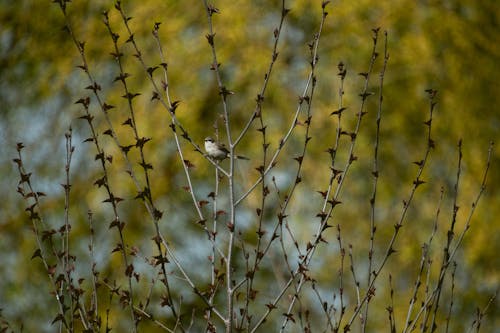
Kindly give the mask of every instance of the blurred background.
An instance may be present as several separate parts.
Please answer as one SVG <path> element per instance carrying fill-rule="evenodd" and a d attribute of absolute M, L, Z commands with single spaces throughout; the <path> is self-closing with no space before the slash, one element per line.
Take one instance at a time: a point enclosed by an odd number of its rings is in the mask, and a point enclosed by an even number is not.
<path fill-rule="evenodd" d="M 421 189 L 402 232 L 397 255 L 391 259 L 388 271 L 403 272 L 394 287 L 400 303 L 405 310 L 423 242 L 430 236 L 441 186 L 446 192 L 438 238 L 443 242 L 449 225 L 458 155 L 457 142 L 463 138 L 463 167 L 458 198 L 459 211 L 457 229 L 461 231 L 482 181 L 489 144 L 500 140 L 499 83 L 500 47 L 498 41 L 500 8 L 495 0 L 473 1 L 373 1 L 331 1 L 319 48 L 318 81 L 313 103 L 310 160 L 304 161 L 304 182 L 292 206 L 295 228 L 305 224 L 302 236 L 306 239 L 314 228 L 306 226 L 318 209 L 305 204 L 313 192 L 327 188 L 329 156 L 323 151 L 333 144 L 336 122 L 329 114 L 339 106 L 337 64 L 342 61 L 347 69 L 344 104 L 349 107 L 344 125 L 352 131 L 363 81 L 357 73 L 367 71 L 372 45 L 372 27 L 387 31 L 390 58 L 385 76 L 383 113 L 381 125 L 378 256 L 382 251 L 410 188 L 417 167 L 411 163 L 422 158 L 426 142 L 424 121 L 428 120 L 428 100 L 424 89 L 438 89 L 432 136 L 437 143 L 423 178 L 429 183 Z M 111 274 L 121 258 L 109 255 L 117 240 L 107 229 L 111 217 L 102 190 L 90 186 L 101 174 L 91 145 L 82 142 L 90 135 L 85 122 L 76 119 L 83 113 L 75 101 L 89 94 L 87 77 L 77 67 L 82 61 L 64 26 L 64 16 L 52 1 L 0 0 L 0 187 L 3 195 L 0 204 L 0 302 L 4 318 L 28 331 L 54 331 L 50 323 L 56 311 L 42 264 L 30 259 L 36 246 L 22 198 L 16 192 L 18 177 L 14 162 L 16 142 L 24 142 L 23 159 L 37 190 L 47 193 L 42 205 L 47 223 L 57 227 L 62 226 L 65 147 L 64 135 L 72 126 L 76 149 L 72 166 L 72 244 L 82 263 L 78 270 L 82 275 L 89 271 L 87 210 L 94 211 L 100 246 L 96 259 L 100 270 Z M 149 67 L 161 62 L 151 31 L 155 22 L 161 22 L 160 34 L 169 67 L 170 92 L 174 100 L 182 101 L 176 114 L 200 146 L 204 137 L 214 135 L 213 124 L 223 127 L 218 114 L 222 111 L 216 80 L 210 68 L 212 56 L 205 36 L 208 32 L 206 13 L 200 1 L 122 1 L 143 56 Z M 255 107 L 255 100 L 271 57 L 273 33 L 279 22 L 281 1 L 220 1 L 213 3 L 221 12 L 214 16 L 217 49 L 225 86 L 236 93 L 228 99 L 234 135 L 238 134 Z M 133 74 L 128 82 L 140 95 L 135 101 L 139 131 L 152 139 L 145 151 L 153 168 L 154 196 L 165 215 L 161 223 L 186 262 L 194 266 L 204 261 L 204 245 L 192 246 L 203 233 L 196 225 L 190 196 L 181 188 L 186 185 L 170 129 L 168 113 L 151 98 L 153 91 L 129 44 L 123 45 L 125 71 Z M 458 262 L 453 324 L 457 332 L 470 327 L 476 308 L 483 308 L 498 288 L 500 239 L 499 145 L 493 147 L 492 164 L 486 189 L 474 215 L 471 227 L 456 258 Z M 275 150 L 295 108 L 310 67 L 307 43 L 311 42 L 321 19 L 321 2 L 296 0 L 286 4 L 290 9 L 279 45 L 279 54 L 262 107 L 271 146 Z M 104 99 L 117 107 L 111 119 L 121 124 L 127 117 L 120 85 L 113 81 L 118 74 L 111 41 L 102 20 L 102 12 L 110 9 L 110 19 L 123 44 L 127 36 L 111 0 L 74 1 L 68 5 L 68 14 L 78 39 L 85 42 L 90 70 L 102 87 Z M 368 102 L 364 122 L 356 149 L 358 157 L 342 196 L 342 204 L 333 223 L 341 223 L 346 243 L 353 244 L 360 263 L 366 260 L 367 245 L 355 242 L 360 237 L 368 238 L 369 201 L 377 106 L 375 97 Z M 112 143 L 107 150 L 116 156 L 112 183 L 127 203 L 121 206 L 127 221 L 127 239 L 149 255 L 153 244 L 149 240 L 154 226 L 144 218 L 146 210 L 134 200 L 134 187 Z M 257 177 L 260 135 L 254 125 L 238 149 L 253 160 L 241 166 L 240 181 L 246 189 Z M 213 190 L 213 168 L 186 144 L 186 157 L 195 165 L 192 174 L 202 199 Z M 330 232 L 331 243 L 321 250 L 314 274 L 322 283 L 334 285 L 336 275 L 323 267 L 338 267 L 338 257 L 328 255 L 335 252 L 335 231 Z M 293 182 L 293 172 L 286 171 L 291 159 L 300 150 L 302 135 L 294 136 L 274 174 L 284 192 Z M 490 307 L 483 326 L 485 332 L 499 330 L 499 304 L 496 300 Z M 369 90 L 377 92 L 382 59 L 377 60 Z M 386 313 L 381 311 L 371 324 L 374 330 L 384 326 Z M 131 143 L 130 129 L 123 127 L 118 133 Z M 107 128 L 102 119 L 95 120 L 102 132 Z M 249 197 L 248 211 L 254 210 L 255 198 Z M 381 290 L 387 288 L 387 278 L 379 280 Z M 377 50 L 383 54 L 383 32 Z M 436 259 L 443 250 L 437 247 Z"/>

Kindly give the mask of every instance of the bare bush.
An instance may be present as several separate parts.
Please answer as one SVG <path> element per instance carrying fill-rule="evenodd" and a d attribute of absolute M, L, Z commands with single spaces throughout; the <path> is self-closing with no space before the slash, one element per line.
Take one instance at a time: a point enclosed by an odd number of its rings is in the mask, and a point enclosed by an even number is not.
<path fill-rule="evenodd" d="M 86 51 L 89 42 L 80 40 L 68 11 L 69 1 L 58 0 L 68 33 L 80 55 L 80 68 L 87 80 L 83 94 L 76 98 L 80 121 L 87 125 L 85 142 L 93 146 L 94 155 L 83 163 L 99 165 L 99 176 L 84 183 L 89 192 L 97 188 L 104 201 L 97 211 L 85 209 L 73 194 L 72 170 L 75 148 L 73 128 L 66 133 L 66 153 L 63 213 L 56 221 L 45 218 L 44 199 L 22 158 L 23 143 L 17 145 L 18 156 L 14 159 L 20 174 L 18 192 L 23 196 L 38 248 L 31 258 L 41 259 L 50 288 L 51 302 L 58 305 L 51 324 L 60 331 L 98 332 L 103 331 L 234 332 L 336 332 L 380 330 L 410 332 L 454 331 L 453 307 L 460 293 L 456 288 L 457 256 L 486 185 L 492 147 L 485 162 L 483 177 L 466 215 L 458 215 L 462 160 L 462 141 L 458 142 L 457 159 L 448 163 L 457 167 L 452 193 L 448 193 L 435 180 L 429 184 L 425 176 L 436 142 L 432 132 L 438 91 L 427 89 L 428 104 L 420 136 L 423 147 L 419 155 L 406 162 L 414 174 L 410 182 L 383 174 L 388 161 L 381 164 L 380 150 L 391 144 L 380 134 L 384 116 L 384 81 L 389 60 L 388 33 L 374 27 L 371 32 L 371 51 L 364 70 L 354 79 L 362 81 L 360 91 L 346 91 L 347 65 L 339 61 L 337 68 L 336 106 L 329 106 L 329 118 L 316 115 L 325 109 L 316 107 L 319 76 L 329 74 L 317 71 L 329 0 L 321 3 L 321 14 L 308 47 L 308 70 L 301 85 L 302 92 L 280 122 L 275 120 L 266 104 L 268 89 L 276 75 L 284 26 L 289 12 L 284 0 L 273 32 L 267 68 L 249 114 L 234 116 L 230 101 L 235 93 L 225 83 L 213 20 L 220 10 L 204 0 L 207 23 L 206 38 L 211 56 L 210 69 L 216 80 L 219 111 L 205 118 L 204 134 L 196 133 L 179 113 L 180 102 L 172 97 L 168 62 L 158 23 L 153 23 L 152 35 L 160 62 L 148 64 L 123 5 L 118 0 L 112 12 L 122 19 L 119 28 L 106 11 L 102 17 L 111 42 L 105 46 L 115 63 L 113 78 L 106 78 L 120 86 L 122 99 L 109 95 L 98 81 Z M 137 101 L 142 96 L 129 81 L 136 75 L 149 81 L 150 103 L 161 107 L 168 118 L 169 143 L 175 146 L 175 174 L 159 174 L 153 161 L 159 147 L 147 149 L 154 138 L 140 128 L 150 120 L 138 110 Z M 226 144 L 229 158 L 220 162 L 208 156 L 199 137 L 211 136 Z M 420 253 L 412 252 L 409 270 L 388 265 L 406 243 L 422 248 Z M 422 242 L 400 231 L 409 224 L 419 224 L 427 230 L 427 239 Z M 385 181 L 403 190 L 403 196 L 388 198 L 378 194 Z M 485 304 L 474 320 L 465 325 L 478 332 L 489 304 Z M 167 189 L 158 189 L 158 177 L 183 180 L 184 187 L 169 184 Z M 360 201 L 351 198 L 359 181 L 358 174 L 366 181 Z M 451 211 L 444 219 L 441 214 L 446 197 L 453 202 Z M 434 215 L 410 212 L 431 205 Z M 434 195 L 417 197 L 424 183 Z M 313 127 L 316 118 L 329 122 L 326 128 Z M 130 58 L 139 63 L 139 70 L 130 74 Z M 370 150 L 358 150 L 360 139 L 370 144 Z M 248 162 L 233 158 L 240 153 L 251 158 Z M 82 227 L 82 220 L 71 213 L 86 215 L 87 224 Z M 117 243 L 107 249 L 101 239 Z M 87 253 L 78 248 L 85 242 L 89 245 Z M 365 121 L 370 102 L 372 118 Z M 325 151 L 327 158 L 318 158 L 318 151 Z M 120 173 L 126 169 L 126 181 Z M 10 330 L 7 321 L 1 327 Z M 403 202 L 396 209 L 393 202 Z"/>

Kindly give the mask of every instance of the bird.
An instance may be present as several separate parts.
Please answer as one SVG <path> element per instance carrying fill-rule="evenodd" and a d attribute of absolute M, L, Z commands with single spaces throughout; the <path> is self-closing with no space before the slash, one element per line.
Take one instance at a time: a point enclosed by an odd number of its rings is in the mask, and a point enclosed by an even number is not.
<path fill-rule="evenodd" d="M 224 146 L 226 145 L 216 142 L 213 138 L 209 137 L 206 137 L 204 143 L 205 141 L 205 150 L 208 156 L 212 158 L 217 161 L 221 161 L 227 158 L 228 158 L 229 154 L 230 154 L 229 150 Z M 249 160 L 248 158 L 243 156 L 237 155 L 233 157 L 237 159 Z"/>

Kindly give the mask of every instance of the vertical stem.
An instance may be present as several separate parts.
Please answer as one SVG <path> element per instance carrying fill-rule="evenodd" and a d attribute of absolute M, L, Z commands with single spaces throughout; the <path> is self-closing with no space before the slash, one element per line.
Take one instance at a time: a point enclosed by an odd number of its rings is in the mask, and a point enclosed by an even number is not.
<path fill-rule="evenodd" d="M 211 49 L 212 55 L 212 68 L 215 74 L 223 107 L 223 114 L 229 151 L 230 168 L 229 169 L 228 179 L 229 203 L 230 207 L 228 227 L 229 229 L 229 239 L 226 257 L 226 272 L 227 314 L 225 322 L 227 333 L 232 332 L 233 322 L 233 298 L 234 290 L 232 284 L 232 257 L 234 242 L 234 234 L 236 225 L 235 216 L 234 183 L 234 149 L 235 145 L 232 140 L 228 106 L 227 103 L 227 96 L 233 94 L 223 85 L 215 45 L 215 35 L 213 27 L 212 18 L 214 14 L 219 13 L 219 10 L 205 0 L 202 0 L 207 13 L 208 29 L 207 39 Z"/>

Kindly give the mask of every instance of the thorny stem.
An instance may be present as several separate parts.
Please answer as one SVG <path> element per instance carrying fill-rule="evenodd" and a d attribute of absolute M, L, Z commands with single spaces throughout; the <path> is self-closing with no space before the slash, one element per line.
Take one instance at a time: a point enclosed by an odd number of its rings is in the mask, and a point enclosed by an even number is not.
<path fill-rule="evenodd" d="M 357 117 L 357 121 L 354 132 L 351 136 L 352 138 L 348 156 L 350 156 L 342 172 L 342 176 L 331 202 L 331 207 L 327 213 L 323 212 L 320 213 L 321 221 L 313 240 L 310 242 L 311 246 L 309 246 L 307 252 L 301 260 L 299 266 L 290 279 L 293 281 L 298 274 L 301 274 L 297 285 L 297 291 L 295 294 L 291 303 L 298 297 L 298 294 L 308 279 L 306 275 L 300 271 L 308 267 L 320 242 L 323 240 L 322 236 L 322 232 L 326 229 L 327 223 L 337 203 L 339 203 L 338 199 L 340 194 L 340 191 L 352 162 L 356 160 L 354 153 L 354 149 L 357 135 L 360 129 L 362 117 L 366 113 L 364 110 L 366 98 L 371 95 L 368 91 L 368 84 L 374 63 L 377 57 L 376 48 L 377 43 L 378 29 L 374 29 L 373 45 L 372 54 L 369 66 L 369 70 L 363 74 L 365 81 L 363 89 L 360 95 L 361 99 L 362 99 Z M 289 310 L 289 314 L 292 307 L 290 305 Z M 361 302 L 359 309 L 363 305 Z"/>
<path fill-rule="evenodd" d="M 471 333 L 474 328 L 475 325 L 476 329 L 476 333 L 479 333 L 480 328 L 482 320 L 491 305 L 495 300 L 497 296 L 498 292 L 498 290 L 497 290 L 494 295 L 491 296 L 486 305 L 482 310 L 477 309 L 477 319 L 472 322 L 471 328 L 467 331 Z"/>
<path fill-rule="evenodd" d="M 97 291 L 98 279 L 98 273 L 95 268 L 97 263 L 93 260 L 91 264 L 91 273 L 92 277 L 91 281 L 92 289 L 92 295 L 90 308 L 88 312 L 92 316 L 93 320 L 91 321 L 93 330 L 96 331 L 98 330 L 97 326 L 98 320 L 99 308 Z M 87 218 L 89 225 L 89 229 L 90 233 L 89 240 L 90 241 L 88 246 L 90 254 L 90 258 L 95 259 L 94 250 L 94 234 L 93 217 L 93 213 L 89 210 L 87 214 Z"/>
<path fill-rule="evenodd" d="M 41 259 L 53 290 L 57 304 L 59 313 L 56 318 L 60 323 L 60 330 L 63 326 L 69 330 L 69 324 L 64 316 L 65 312 L 65 306 L 62 296 L 58 290 L 58 285 L 54 277 L 56 272 L 57 265 L 50 265 L 48 261 L 48 256 L 47 251 L 43 245 L 42 233 L 46 227 L 46 225 L 41 212 L 40 197 L 46 195 L 42 192 L 35 191 L 30 180 L 31 174 L 25 170 L 21 152 L 24 147 L 23 143 L 17 143 L 17 149 L 18 157 L 13 160 L 17 165 L 20 178 L 17 191 L 22 195 L 24 200 L 33 199 L 34 203 L 28 206 L 25 210 L 29 213 L 29 217 L 32 223 L 33 232 L 34 232 L 37 245 L 37 249 L 31 258 L 39 257 Z M 65 267 L 52 244 L 51 238 L 49 240 L 52 253 L 61 267 Z"/>
<path fill-rule="evenodd" d="M 237 204 L 243 200 L 264 178 L 274 165 L 275 162 L 283 147 L 292 133 L 297 124 L 297 120 L 304 101 L 311 102 L 308 92 L 312 83 L 313 89 L 316 80 L 314 71 L 318 60 L 318 48 L 321 35 L 327 14 L 325 8 L 328 2 L 323 2 L 322 9 L 322 17 L 318 31 L 315 36 L 311 49 L 311 69 L 298 105 L 291 125 L 288 131 L 281 140 L 278 148 L 275 152 L 269 163 L 267 168 L 261 172 L 260 178 L 250 188 L 245 194 L 240 197 L 236 203 Z M 250 332 L 255 332 L 264 322 L 286 291 L 292 284 L 300 270 L 297 270 L 288 281 L 276 298 L 269 305 L 266 311 L 257 322 L 251 330 Z M 299 293 L 301 284 L 298 284 L 297 293 L 295 294 L 287 312 L 289 314 L 293 306 Z M 286 327 L 289 317 L 285 315 L 285 319 L 281 327 L 281 331 Z M 308 116 L 308 122 L 311 120 Z M 306 136 L 306 142 L 309 140 Z"/>
<path fill-rule="evenodd" d="M 316 78 L 313 76 L 313 82 L 311 87 L 311 91 L 308 97 L 307 103 L 306 124 L 305 123 L 306 128 L 304 136 L 304 145 L 301 154 L 294 159 L 298 162 L 298 165 L 295 177 L 295 181 L 288 193 L 285 197 L 285 201 L 280 209 L 279 216 L 283 217 L 288 232 L 293 241 L 294 244 L 299 244 L 295 240 L 290 228 L 288 228 L 288 223 L 286 217 L 286 210 L 291 200 L 297 186 L 301 181 L 301 175 L 303 160 L 306 154 L 308 142 L 311 138 L 309 134 L 312 116 L 311 114 L 312 102 L 314 94 L 314 90 L 316 85 Z M 295 303 L 298 299 L 298 295 L 300 291 L 300 284 L 298 284 L 295 296 L 292 300 L 289 307 L 282 326 L 282 331 L 284 330 L 287 324 L 290 319 L 290 315 Z M 317 50 L 317 44 L 316 42 L 314 51 L 312 53 L 313 55 L 312 64 L 313 72 L 317 60 L 315 57 Z M 321 24 L 319 31 L 322 31 L 323 26 Z M 319 39 L 319 33 L 315 38 Z M 282 240 L 283 236 L 279 239 Z M 297 248 L 297 250 L 301 250 Z"/>
<path fill-rule="evenodd" d="M 418 290 L 421 285 L 421 278 L 427 263 L 429 260 L 430 256 L 429 254 L 432 243 L 438 227 L 438 222 L 441 210 L 441 206 L 443 201 L 444 195 L 444 190 L 445 189 L 441 188 L 440 197 L 438 203 L 432 232 L 427 243 L 424 243 L 422 247 L 422 253 L 420 266 L 419 271 L 416 278 L 414 286 L 413 294 L 411 298 L 407 313 L 406 321 L 403 332 L 404 332 L 409 325 L 411 320 L 411 315 L 417 299 Z"/>
<path fill-rule="evenodd" d="M 212 52 L 212 68 L 214 71 L 218 86 L 223 108 L 223 114 L 226 133 L 229 151 L 229 166 L 228 181 L 229 203 L 229 220 L 228 224 L 229 234 L 229 239 L 227 247 L 227 252 L 225 257 L 226 275 L 226 300 L 227 312 L 225 320 L 226 332 L 228 333 L 232 332 L 234 316 L 233 315 L 234 289 L 232 273 L 233 273 L 233 254 L 235 234 L 237 227 L 237 222 L 235 219 L 235 211 L 236 207 L 234 203 L 235 198 L 234 187 L 234 156 L 235 144 L 233 143 L 229 113 L 227 102 L 227 96 L 233 94 L 223 84 L 215 44 L 215 34 L 213 28 L 212 16 L 220 11 L 205 0 L 203 2 L 207 15 L 209 33 L 206 35 Z"/>
<path fill-rule="evenodd" d="M 368 301 L 371 296 L 370 292 L 372 289 L 380 273 L 387 262 L 389 257 L 395 252 L 394 247 L 400 229 L 403 225 L 409 207 L 419 186 L 424 183 L 421 179 L 421 176 L 423 172 L 430 153 L 434 146 L 434 142 L 431 137 L 431 133 L 434 107 L 436 103 L 434 100 L 437 91 L 433 90 L 428 90 L 429 96 L 429 111 L 430 115 L 429 120 L 424 123 L 428 128 L 427 135 L 426 150 L 424 154 L 424 158 L 416 163 L 419 167 L 408 198 L 407 200 L 403 202 L 403 208 L 400 216 L 394 227 L 394 231 L 383 258 L 377 269 L 372 273 L 373 277 L 367 289 L 367 293 L 363 298 L 359 307 L 357 307 L 345 327 L 345 329 L 351 327 L 354 320 L 358 315 L 361 310 L 364 303 Z"/>
<path fill-rule="evenodd" d="M 135 141 L 138 143 L 145 139 L 139 136 L 133 103 L 131 96 L 135 96 L 130 90 L 126 80 L 127 76 L 122 61 L 122 53 L 118 46 L 118 34 L 114 33 L 111 27 L 109 20 L 108 13 L 104 12 L 104 23 L 113 41 L 114 49 L 113 55 L 118 65 L 120 74 L 116 80 L 122 83 L 124 94 L 127 98 L 128 107 L 130 118 L 123 124 L 127 124 L 132 128 Z M 140 160 L 140 164 L 143 169 L 145 182 L 146 184 L 144 190 L 140 191 L 138 197 L 141 197 L 152 216 L 157 236 L 159 232 L 158 222 L 162 215 L 156 208 L 152 195 L 149 172 L 152 166 L 146 162 L 143 146 L 143 144 L 135 144 L 139 148 Z M 172 297 L 165 267 L 164 260 L 160 260 L 160 266 L 165 277 L 163 280 L 166 288 L 168 297 Z M 170 298 L 169 302 L 171 306 L 170 307 L 175 318 L 179 318 L 174 301 Z M 161 257 L 163 257 L 162 249 L 158 241 L 157 244 L 157 249 Z M 124 18 L 124 14 L 119 3 L 115 6 L 120 12 Z M 131 33 L 126 20 L 124 22 L 128 32 Z M 167 90 L 167 97 L 170 105 L 170 97 Z M 187 167 L 186 163 L 182 164 L 185 170 Z M 164 66 L 165 76 L 167 78 L 166 68 Z M 181 161 L 183 161 L 180 149 Z M 199 215 L 201 214 L 197 205 Z M 140 54 L 138 50 L 136 49 L 137 53 Z M 128 173 L 132 176 L 131 172 Z M 175 136 L 177 142 L 177 136 Z"/>
<path fill-rule="evenodd" d="M 462 168 L 461 169 L 463 153 L 462 155 L 462 140 L 460 140 L 458 144 L 458 161 L 456 178 L 454 187 L 453 200 L 453 206 L 452 219 L 450 228 L 448 232 L 447 242 L 444 249 L 443 253 L 444 253 L 442 262 L 441 269 L 445 271 L 448 269 L 449 250 L 454 236 L 454 231 L 458 209 L 457 201 L 459 193 L 459 187 L 460 179 Z M 435 324 L 437 316 L 437 311 L 439 307 L 439 303 L 443 284 L 444 280 L 444 274 L 440 275 L 443 277 L 439 279 L 438 284 L 438 290 L 434 304 L 434 310 L 431 322 L 431 332 L 435 331 Z"/>
<path fill-rule="evenodd" d="M 106 164 L 106 157 L 103 151 L 98 144 L 97 138 L 97 134 L 92 126 L 92 117 L 88 112 L 88 99 L 81 99 L 77 102 L 84 106 L 86 113 L 86 119 L 91 127 L 94 144 L 98 151 L 98 155 L 104 174 L 101 184 L 105 187 L 108 195 L 108 201 L 112 206 L 115 218 L 112 224 L 117 227 L 120 239 L 121 252 L 125 265 L 129 270 L 129 261 L 125 249 L 125 245 L 122 230 L 122 222 L 118 215 L 117 204 L 121 199 L 113 195 L 108 180 L 108 172 Z M 109 117 L 108 112 L 110 106 L 105 103 L 98 92 L 100 88 L 90 72 L 87 62 L 84 49 L 84 43 L 78 41 L 72 28 L 64 6 L 60 4 L 66 23 L 66 28 L 78 50 L 83 63 L 80 67 L 86 74 L 91 84 L 88 89 L 92 90 L 109 127 L 109 132 L 118 147 L 122 147 Z M 134 322 L 133 331 L 136 332 L 137 328 L 137 319 L 133 309 L 134 305 L 134 296 L 133 292 L 131 274 L 127 274 L 128 281 L 129 305 L 131 316 Z M 139 183 L 132 170 L 131 164 L 125 152 L 121 150 L 127 163 L 130 174 L 136 185 L 139 189 Z"/>
<path fill-rule="evenodd" d="M 318 51 L 320 31 L 315 38 L 316 38 L 312 51 L 312 57 L 313 59 L 311 63 L 312 68 L 307 79 L 302 93 L 299 98 L 299 102 L 296 109 L 294 116 L 286 133 L 279 142 L 279 145 L 272 156 L 267 166 L 261 166 L 260 176 L 254 184 L 250 186 L 250 188 L 235 201 L 235 205 L 239 205 L 264 179 L 266 175 L 270 172 L 275 165 L 278 157 L 293 132 L 297 124 L 297 120 L 302 109 L 303 102 L 307 97 L 307 93 L 309 90 L 314 78 L 314 69 L 315 65 L 318 60 Z M 323 2 L 323 13 L 322 20 L 320 24 L 322 30 L 327 13 L 324 10 L 328 2 Z M 285 9 L 286 13 L 289 10 Z"/>
<path fill-rule="evenodd" d="M 266 89 L 268 85 L 274 65 L 278 57 L 278 43 L 280 39 L 285 19 L 288 12 L 285 6 L 285 0 L 282 0 L 281 7 L 281 15 L 280 22 L 274 33 L 274 44 L 272 50 L 271 60 L 267 71 L 264 76 L 264 81 L 261 89 L 256 98 L 256 105 L 253 113 L 238 137 L 235 141 L 236 145 L 248 131 L 255 118 L 259 118 L 260 127 L 258 130 L 262 136 L 262 146 L 263 152 L 262 161 L 262 165 L 266 165 L 268 153 L 268 145 L 266 134 L 266 126 L 264 122 L 262 105 L 264 101 Z M 243 325 L 248 314 L 250 301 L 253 297 L 253 275 L 257 270 L 259 263 L 269 247 L 272 240 L 269 243 L 267 248 L 262 252 L 261 248 L 263 241 L 262 237 L 263 233 L 263 223 L 266 199 L 269 191 L 264 177 L 261 183 L 261 198 L 260 207 L 257 211 L 258 219 L 258 236 L 254 260 L 251 270 L 249 268 L 250 277 L 246 287 L 247 296 L 245 301 L 244 310 L 241 316 L 242 320 L 239 329 L 243 329 Z M 273 233 L 277 230 L 275 229 Z"/>
<path fill-rule="evenodd" d="M 450 266 L 449 265 L 452 261 L 464 238 L 466 233 L 470 227 L 475 210 L 483 193 L 486 188 L 486 182 L 490 167 L 493 148 L 493 142 L 491 142 L 488 151 L 488 155 L 485 169 L 480 187 L 476 197 L 472 202 L 470 211 L 465 223 L 465 225 L 452 250 L 450 251 L 446 261 L 443 261 L 441 268 Z M 424 301 L 422 302 L 421 309 L 414 319 L 411 324 L 406 331 L 412 331 L 416 325 L 420 316 L 427 310 L 428 306 L 434 302 L 436 297 L 437 293 L 440 292 L 441 286 L 439 282 L 443 279 L 447 269 L 440 269 L 440 275 L 438 279 L 438 284 Z"/>
<path fill-rule="evenodd" d="M 261 116 L 262 112 L 262 105 L 264 101 L 265 95 L 266 90 L 269 83 L 272 71 L 275 63 L 278 57 L 278 44 L 280 39 L 285 18 L 289 10 L 285 6 L 285 0 L 282 0 L 281 7 L 281 15 L 280 22 L 278 26 L 274 32 L 274 44 L 272 50 L 272 56 L 267 71 L 264 76 L 264 80 L 263 85 L 260 91 L 257 95 L 256 100 L 256 105 L 254 111 L 245 125 L 240 134 L 234 142 L 236 146 L 247 132 L 253 122 L 256 118 L 260 118 L 261 122 L 261 129 L 265 132 L 263 125 Z"/>
<path fill-rule="evenodd" d="M 370 211 L 370 241 L 368 257 L 367 284 L 369 287 L 372 277 L 371 272 L 373 264 L 374 248 L 374 241 L 376 229 L 376 223 L 375 208 L 379 175 L 379 169 L 378 162 L 379 158 L 378 154 L 380 138 L 380 125 L 382 113 L 384 77 L 389 57 L 387 43 L 387 30 L 384 33 L 384 60 L 382 69 L 379 76 L 379 94 L 378 109 L 376 123 L 376 129 L 374 151 L 373 167 L 372 174 L 374 178 L 372 194 L 370 201 L 371 210 Z M 369 302 L 366 303 L 362 323 L 362 332 L 366 332 L 366 325 L 368 320 Z"/>
<path fill-rule="evenodd" d="M 62 250 L 64 254 L 64 264 L 63 268 L 66 275 L 68 286 L 65 287 L 73 289 L 71 273 L 74 268 L 71 267 L 70 254 L 69 236 L 71 227 L 69 220 L 70 194 L 71 185 L 70 178 L 70 170 L 73 152 L 75 147 L 72 144 L 72 131 L 71 126 L 65 135 L 66 141 L 66 153 L 65 176 L 65 184 L 63 184 L 65 195 L 65 201 L 64 205 L 65 209 L 64 216 L 64 230 L 65 239 L 63 239 Z M 74 322 L 73 311 L 70 311 L 70 330 L 74 331 Z M 70 308 L 73 309 L 73 295 L 70 298 Z M 82 316 L 82 321 L 87 329 L 88 326 L 85 320 L 85 316 Z M 61 284 L 60 291 L 62 292 L 64 288 L 64 284 Z"/>

